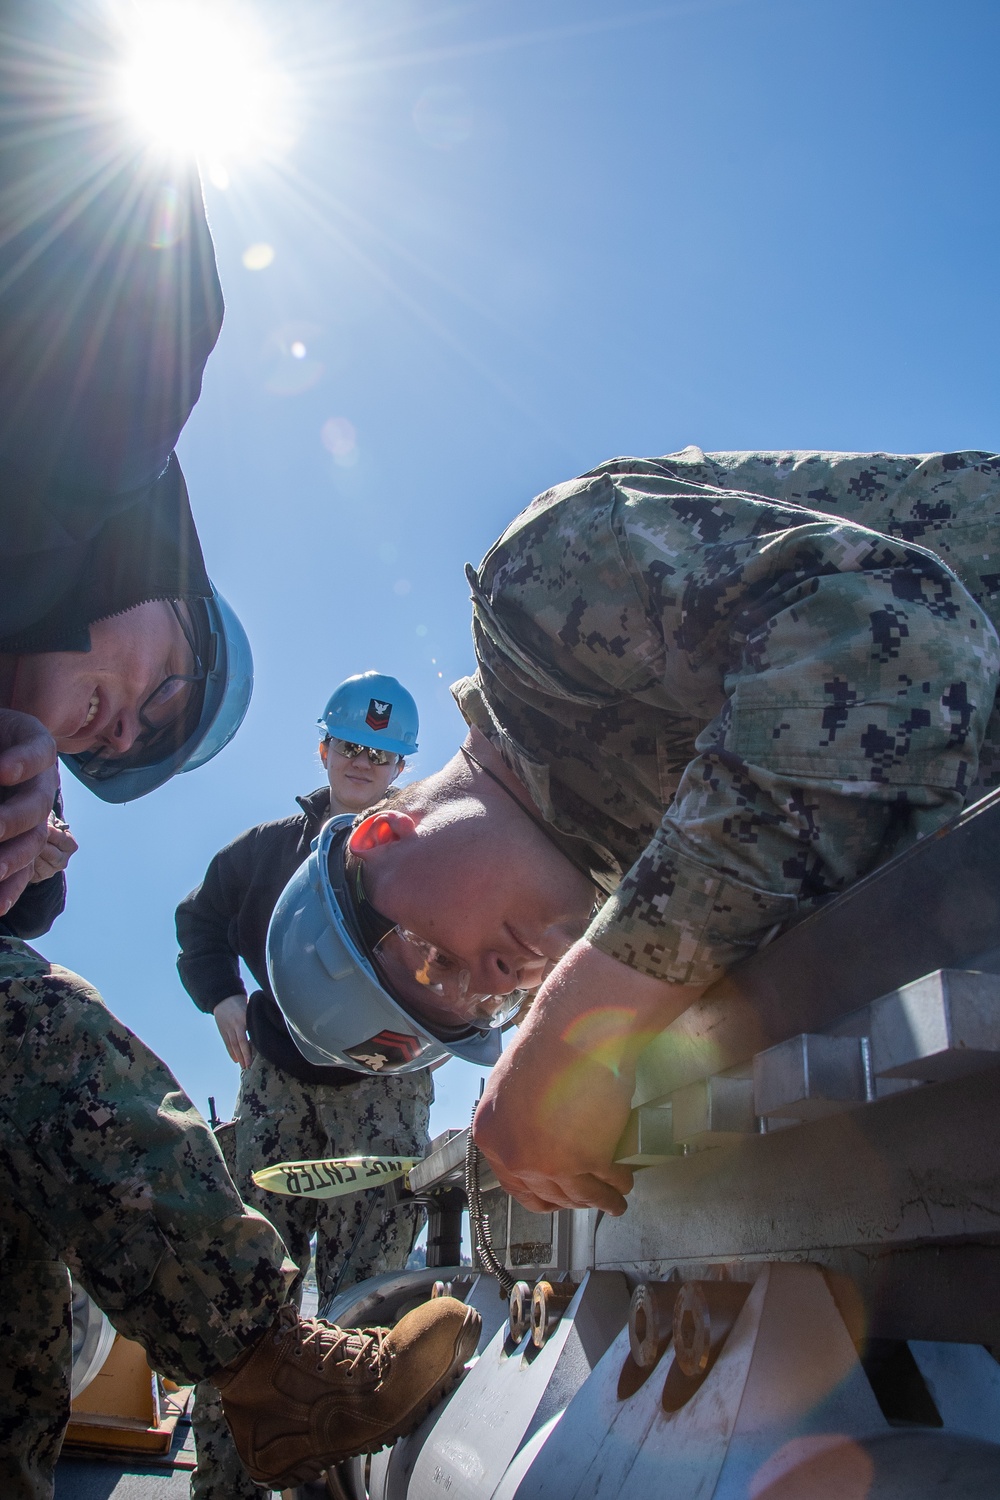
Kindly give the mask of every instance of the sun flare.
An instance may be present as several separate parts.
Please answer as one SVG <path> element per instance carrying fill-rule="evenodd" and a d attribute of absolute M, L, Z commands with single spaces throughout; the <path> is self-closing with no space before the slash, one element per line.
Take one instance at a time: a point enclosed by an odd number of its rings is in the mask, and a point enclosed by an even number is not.
<path fill-rule="evenodd" d="M 129 12 L 120 77 L 122 103 L 141 130 L 164 149 L 197 155 L 215 176 L 226 177 L 233 161 L 271 155 L 288 137 L 288 82 L 269 58 L 267 38 L 247 11 L 233 0 L 140 0 Z"/>

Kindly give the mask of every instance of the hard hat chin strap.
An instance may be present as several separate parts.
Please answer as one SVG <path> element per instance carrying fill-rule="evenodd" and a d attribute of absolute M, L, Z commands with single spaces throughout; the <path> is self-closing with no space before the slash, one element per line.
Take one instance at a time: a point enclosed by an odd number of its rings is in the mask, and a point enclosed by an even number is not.
<path fill-rule="evenodd" d="M 370 901 L 364 888 L 363 875 L 363 863 L 345 844 L 344 863 L 346 883 L 351 900 L 358 930 L 370 958 L 374 959 L 378 946 L 396 928 L 396 923 L 377 910 Z"/>

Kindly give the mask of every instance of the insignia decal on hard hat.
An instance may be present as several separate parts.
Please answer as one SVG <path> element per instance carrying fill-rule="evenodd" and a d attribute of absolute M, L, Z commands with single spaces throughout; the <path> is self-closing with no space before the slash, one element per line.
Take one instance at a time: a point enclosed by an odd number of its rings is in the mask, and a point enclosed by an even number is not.
<path fill-rule="evenodd" d="M 393 703 L 372 698 L 369 704 L 365 722 L 372 730 L 381 731 L 388 727 L 390 720 Z"/>
<path fill-rule="evenodd" d="M 345 1049 L 345 1055 L 372 1071 L 378 1072 L 388 1066 L 401 1066 L 412 1061 L 419 1056 L 422 1047 L 418 1037 L 385 1030 L 356 1047 Z"/>

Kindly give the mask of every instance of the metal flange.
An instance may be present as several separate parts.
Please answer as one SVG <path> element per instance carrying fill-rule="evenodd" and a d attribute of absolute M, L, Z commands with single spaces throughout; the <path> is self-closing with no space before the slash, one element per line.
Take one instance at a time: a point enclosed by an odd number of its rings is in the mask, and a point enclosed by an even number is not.
<path fill-rule="evenodd" d="M 750 1290 L 750 1284 L 724 1281 L 688 1281 L 681 1286 L 674 1305 L 672 1322 L 675 1361 L 684 1375 L 693 1378 L 703 1377 L 709 1370 L 731 1330 Z"/>
<path fill-rule="evenodd" d="M 536 1348 L 542 1348 L 556 1327 L 576 1292 L 576 1286 L 570 1283 L 559 1283 L 555 1285 L 542 1279 L 536 1285 L 532 1295 L 530 1315 L 532 1340 Z"/>
<path fill-rule="evenodd" d="M 648 1282 L 638 1285 L 632 1295 L 628 1319 L 630 1352 L 635 1365 L 641 1370 L 648 1371 L 655 1367 L 673 1337 L 673 1323 L 674 1309 L 681 1283 L 675 1282 Z"/>
<path fill-rule="evenodd" d="M 509 1294 L 508 1334 L 510 1341 L 515 1345 L 519 1344 L 529 1331 L 531 1324 L 532 1288 L 526 1281 L 517 1281 Z"/>

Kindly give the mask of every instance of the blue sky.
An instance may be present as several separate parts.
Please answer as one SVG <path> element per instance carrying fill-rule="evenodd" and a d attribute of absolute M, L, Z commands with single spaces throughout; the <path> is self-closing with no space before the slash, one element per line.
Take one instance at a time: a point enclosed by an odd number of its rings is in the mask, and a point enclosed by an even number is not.
<path fill-rule="evenodd" d="M 65 797 L 81 850 L 71 866 L 69 910 L 39 947 L 99 986 L 111 1007 L 167 1061 L 202 1109 L 211 1093 L 227 1115 L 238 1081 L 211 1020 L 197 1012 L 175 978 L 172 910 L 220 846 L 250 824 L 294 811 L 294 796 L 322 783 L 313 724 L 331 688 L 347 674 L 372 667 L 398 675 L 417 697 L 423 725 L 414 775 L 442 764 L 463 736 L 446 685 L 473 668 L 464 562 L 476 561 L 533 494 L 615 454 L 785 446 L 922 452 L 955 447 L 1000 448 L 997 359 L 1000 325 L 997 56 L 1000 8 L 983 0 L 703 0 L 633 7 L 604 0 L 502 0 L 464 5 L 402 0 L 260 0 L 251 10 L 289 82 L 298 138 L 276 159 L 231 164 L 229 188 L 206 187 L 228 313 L 180 452 L 211 573 L 248 626 L 258 667 L 255 697 L 241 734 L 213 764 L 124 809 L 103 806 L 72 782 Z M 438 1074 L 434 1129 L 466 1123 L 478 1072 L 453 1062 Z M 263 243 L 274 250 L 266 269 L 246 269 L 244 252 Z"/>

